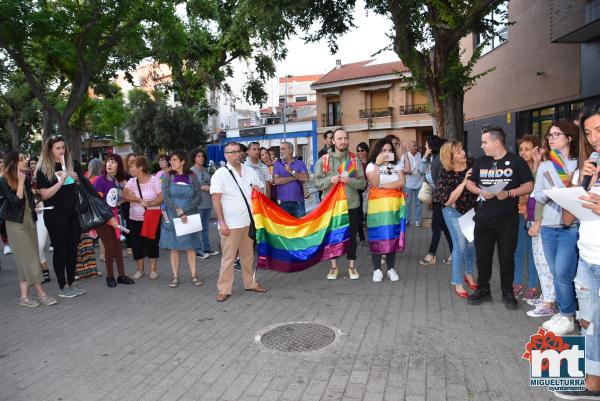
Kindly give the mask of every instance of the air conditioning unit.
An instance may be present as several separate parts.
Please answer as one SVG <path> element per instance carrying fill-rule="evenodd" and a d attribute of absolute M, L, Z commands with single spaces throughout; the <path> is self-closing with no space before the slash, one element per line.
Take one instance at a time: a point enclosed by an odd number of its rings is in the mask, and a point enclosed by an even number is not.
<path fill-rule="evenodd" d="M 214 133 L 210 133 L 212 134 L 209 134 L 209 141 L 217 141 L 219 139 L 219 135 Z"/>

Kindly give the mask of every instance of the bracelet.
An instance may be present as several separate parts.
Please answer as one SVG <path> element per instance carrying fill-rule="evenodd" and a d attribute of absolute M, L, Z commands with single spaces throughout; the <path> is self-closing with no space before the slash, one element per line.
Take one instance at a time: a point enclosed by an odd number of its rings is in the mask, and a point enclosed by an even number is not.
<path fill-rule="evenodd" d="M 226 226 L 226 222 L 224 221 L 218 221 L 218 224 L 221 225 L 225 224 Z"/>

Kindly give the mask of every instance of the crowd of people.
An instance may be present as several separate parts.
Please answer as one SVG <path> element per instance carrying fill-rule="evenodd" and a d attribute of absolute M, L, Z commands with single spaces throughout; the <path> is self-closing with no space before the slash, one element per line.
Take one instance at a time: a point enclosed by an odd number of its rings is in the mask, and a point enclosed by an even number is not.
<path fill-rule="evenodd" d="M 600 195 L 590 189 L 600 187 L 598 161 L 590 161 L 600 152 L 600 106 L 582 111 L 577 122 L 557 121 L 551 125 L 540 144 L 535 136 L 525 135 L 518 140 L 518 155 L 507 150 L 504 130 L 495 127 L 484 129 L 480 140 L 484 156 L 475 160 L 468 158 L 462 142 L 429 136 L 422 156 L 414 140 L 405 146 L 393 135 L 379 139 L 371 148 L 362 141 L 352 153 L 348 134 L 342 127 L 324 134 L 325 146 L 320 150 L 314 173 L 314 186 L 323 198 L 340 182 L 345 184 L 349 238 L 346 248 L 349 279 L 360 279 L 356 263 L 358 243 L 367 240 L 373 267 L 372 282 L 382 282 L 385 273 L 390 282 L 400 280 L 395 254 L 403 250 L 405 225 L 422 226 L 421 205 L 432 209 L 431 242 L 421 265 L 434 265 L 442 231 L 452 254 L 442 262 L 451 265 L 450 286 L 455 295 L 477 305 L 491 300 L 490 281 L 495 250 L 499 260 L 501 299 L 507 309 L 517 309 L 519 297 L 534 308 L 526 313 L 532 317 L 549 317 L 542 326 L 560 336 L 574 331 L 578 323 L 587 339 L 587 381 L 589 394 L 600 391 L 600 336 L 593 330 L 600 326 L 600 220 L 580 221 L 549 198 L 544 191 L 551 188 L 587 185 L 584 206 L 600 216 Z M 195 286 L 202 285 L 196 262 L 220 254 L 210 242 L 211 213 L 216 215 L 222 253 L 216 300 L 224 303 L 232 294 L 235 267 L 241 270 L 245 290 L 265 293 L 267 289 L 257 283 L 254 274 L 256 230 L 252 213 L 251 191 L 260 191 L 297 219 L 306 215 L 309 173 L 304 161 L 294 155 L 294 144 L 282 142 L 279 157 L 255 141 L 246 146 L 231 141 L 223 147 L 226 164 L 211 174 L 204 148 L 158 156 L 159 171 L 151 175 L 149 161 L 145 156 L 109 154 L 105 161 L 91 160 L 86 173 L 71 156 L 62 136 L 47 138 L 39 159 L 11 150 L 4 157 L 0 188 L 4 244 L 10 241 L 16 262 L 22 306 L 52 305 L 58 301 L 46 293 L 42 284 L 50 281 L 46 253 L 53 247 L 52 263 L 58 287 L 58 297 L 71 298 L 86 294 L 76 283 L 77 276 L 99 275 L 95 264 L 84 260 L 93 238 L 101 239 L 101 258 L 106 264 L 106 286 L 131 285 L 146 276 L 145 262 L 149 259 L 149 279 L 157 279 L 159 250 L 169 250 L 171 270 L 170 287 L 178 287 L 181 279 L 180 259 L 183 252 L 190 272 L 188 280 Z M 79 203 L 82 191 L 104 200 L 114 216 L 89 232 L 81 233 Z M 200 215 L 202 230 L 178 236 L 175 226 L 178 218 L 185 225 L 192 215 Z M 467 238 L 459 220 L 474 211 L 473 241 Z M 136 268 L 133 279 L 126 275 L 123 258 L 132 255 Z M 326 279 L 335 280 L 341 274 L 337 260 L 333 258 Z M 381 196 L 398 200 L 382 206 Z M 37 299 L 29 294 L 30 285 L 36 289 Z M 502 184 L 501 190 L 487 190 Z"/>

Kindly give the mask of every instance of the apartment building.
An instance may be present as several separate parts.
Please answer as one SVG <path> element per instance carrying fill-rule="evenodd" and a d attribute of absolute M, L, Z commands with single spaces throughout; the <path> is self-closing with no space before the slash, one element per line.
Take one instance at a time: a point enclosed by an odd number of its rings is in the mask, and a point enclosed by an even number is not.
<path fill-rule="evenodd" d="M 367 60 L 343 65 L 339 59 L 335 67 L 311 86 L 316 91 L 317 109 L 317 132 L 321 134 L 341 126 L 349 133 L 350 149 L 354 152 L 358 143 L 364 142 L 372 146 L 377 140 L 390 134 L 397 135 L 404 143 L 415 139 L 420 145 L 424 145 L 425 137 L 433 132 L 433 120 L 424 94 L 411 90 L 405 78 L 410 77 L 410 70 L 400 62 L 378 63 L 374 60 Z M 319 134 L 319 147 L 323 147 L 323 137 Z"/>
<path fill-rule="evenodd" d="M 508 19 L 512 24 L 497 31 L 491 43 L 485 45 L 484 54 L 477 63 L 473 75 L 496 68 L 477 81 L 476 85 L 466 93 L 464 106 L 467 149 L 472 156 L 480 155 L 480 134 L 482 129 L 488 126 L 502 126 L 508 134 L 508 147 L 514 151 L 516 142 L 523 134 L 532 134 L 541 138 L 547 131 L 552 122 L 558 120 L 573 120 L 584 105 L 600 102 L 600 15 L 600 0 L 512 0 L 503 5 L 508 8 Z M 465 59 L 469 57 L 477 46 L 484 45 L 480 35 L 471 34 L 463 39 L 462 44 Z"/>

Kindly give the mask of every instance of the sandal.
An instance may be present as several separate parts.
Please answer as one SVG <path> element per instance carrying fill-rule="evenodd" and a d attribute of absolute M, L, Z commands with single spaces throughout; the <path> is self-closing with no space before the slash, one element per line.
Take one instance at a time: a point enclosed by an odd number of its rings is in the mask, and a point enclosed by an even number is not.
<path fill-rule="evenodd" d="M 176 288 L 179 284 L 179 278 L 177 277 L 175 277 L 170 281 L 169 286 L 171 288 Z"/>
<path fill-rule="evenodd" d="M 201 286 L 203 284 L 197 276 L 193 276 L 191 279 L 191 282 L 196 286 Z"/>
<path fill-rule="evenodd" d="M 436 264 L 437 260 L 436 261 L 436 256 L 431 254 L 427 254 L 420 262 L 419 260 L 419 264 L 424 265 L 432 265 Z"/>

